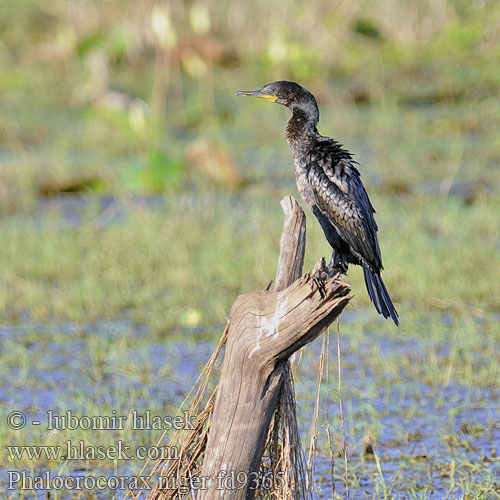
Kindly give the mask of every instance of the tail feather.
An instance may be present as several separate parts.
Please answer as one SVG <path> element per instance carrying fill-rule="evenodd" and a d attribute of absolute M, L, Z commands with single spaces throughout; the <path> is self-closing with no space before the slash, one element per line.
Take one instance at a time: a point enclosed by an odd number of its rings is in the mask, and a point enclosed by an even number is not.
<path fill-rule="evenodd" d="M 367 288 L 368 293 L 378 313 L 382 315 L 386 319 L 390 316 L 398 327 L 399 323 L 398 314 L 392 302 L 388 292 L 379 274 L 373 273 L 368 267 L 363 267 L 365 283 Z"/>

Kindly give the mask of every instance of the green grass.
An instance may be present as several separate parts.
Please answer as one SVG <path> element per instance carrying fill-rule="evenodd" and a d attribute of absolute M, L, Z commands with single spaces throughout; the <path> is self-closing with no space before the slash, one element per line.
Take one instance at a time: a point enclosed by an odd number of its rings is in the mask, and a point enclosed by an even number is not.
<path fill-rule="evenodd" d="M 65 0 L 49 3 L 22 0 L 0 4 L 0 295 L 2 347 L 0 351 L 0 420 L 17 407 L 33 417 L 50 407 L 91 415 L 125 414 L 136 405 L 157 414 L 173 414 L 205 361 L 237 295 L 262 288 L 274 277 L 282 222 L 279 200 L 286 194 L 296 195 L 291 160 L 283 132 L 289 110 L 263 102 L 234 98 L 234 91 L 285 78 L 300 81 L 318 97 L 321 112 L 320 133 L 334 137 L 354 153 L 378 217 L 385 281 L 402 319 L 399 329 L 378 317 L 366 294 L 361 271 L 352 265 L 347 278 L 355 296 L 341 321 L 345 406 L 351 451 L 349 463 L 352 483 L 382 499 L 405 492 L 408 498 L 493 498 L 498 482 L 491 471 L 495 459 L 489 443 L 499 430 L 494 412 L 489 420 L 483 416 L 498 401 L 499 359 L 500 208 L 499 131 L 498 1 L 464 2 L 459 0 L 358 2 L 268 2 L 265 10 L 243 2 L 222 1 L 215 9 L 204 2 L 169 4 L 169 11 L 150 11 L 141 3 L 80 1 L 76 14 Z M 1 444 L 62 444 L 68 439 L 106 446 L 121 438 L 133 445 L 155 443 L 157 433 L 67 431 L 50 434 L 30 425 L 19 433 L 0 425 Z M 303 426 L 308 430 L 319 353 L 311 347 L 296 378 Z M 331 252 L 316 222 L 308 211 L 306 269 Z M 67 208 L 76 202 L 41 201 L 42 193 L 76 185 L 85 201 L 77 209 Z M 217 172 L 191 159 L 191 147 L 200 139 L 219 148 L 205 158 Z M 176 39 L 159 36 L 151 30 L 151 19 L 169 15 Z M 335 383 L 330 366 L 329 408 L 332 428 L 339 434 Z M 69 472 L 74 463 L 8 462 L 4 456 L 3 468 L 50 466 Z M 120 469 L 113 461 L 83 463 L 87 471 Z M 376 456 L 364 453 L 363 437 L 374 439 Z M 319 473 L 326 498 L 330 492 L 327 467 Z M 110 208 L 102 209 L 102 196 L 115 198 Z M 482 411 L 482 421 L 461 411 Z M 230 168 L 242 182 L 225 179 Z M 325 438 L 320 439 L 320 451 L 326 455 Z"/>
<path fill-rule="evenodd" d="M 253 144 L 277 143 L 281 138 L 282 122 L 271 118 L 273 111 L 233 98 L 236 88 L 256 87 L 278 78 L 296 79 L 311 89 L 320 100 L 322 116 L 321 130 L 342 140 L 364 160 L 368 158 L 373 172 L 381 181 L 401 187 L 425 179 L 475 179 L 480 176 L 498 186 L 498 177 L 489 171 L 498 158 L 499 104 L 495 98 L 500 82 L 498 64 L 497 2 L 476 3 L 446 0 L 418 4 L 386 0 L 381 9 L 364 0 L 354 1 L 348 10 L 344 5 L 318 0 L 305 8 L 288 1 L 278 16 L 269 18 L 269 13 L 240 2 L 226 2 L 211 10 L 203 1 L 183 10 L 178 6 L 157 10 L 110 0 L 104 8 L 94 8 L 92 2 L 83 2 L 76 14 L 61 0 L 54 1 L 50 8 L 32 0 L 2 4 L 0 60 L 0 135 L 3 145 L 0 158 L 0 207 L 8 210 L 32 206 L 40 189 L 55 183 L 67 184 L 79 179 L 102 179 L 98 186 L 108 192 L 151 191 L 201 185 L 186 152 L 192 140 L 201 136 L 221 140 L 239 165 L 248 165 L 249 149 L 238 146 L 257 129 Z M 171 57 L 162 57 L 162 40 L 150 28 L 155 19 L 171 19 L 167 32 L 176 35 Z M 253 154 L 254 169 L 240 168 L 240 174 L 254 182 L 257 169 L 269 167 Z M 162 175 L 137 175 L 157 168 L 154 158 L 161 158 Z M 249 15 L 260 30 L 251 29 L 247 21 Z"/>
<path fill-rule="evenodd" d="M 413 330 L 403 333 L 392 328 L 385 332 L 380 323 L 368 325 L 357 319 L 341 322 L 343 399 L 348 435 L 350 488 L 379 492 L 381 498 L 404 494 L 411 498 L 424 498 L 423 491 L 444 498 L 447 490 L 458 498 L 480 498 L 480 492 L 493 492 L 498 485 L 494 476 L 495 438 L 498 432 L 495 416 L 495 396 L 498 392 L 499 365 L 498 358 L 498 322 L 492 315 L 482 319 L 464 318 L 444 321 L 440 314 L 429 313 L 414 324 Z M 44 427 L 47 408 L 62 416 L 69 409 L 77 416 L 126 415 L 135 408 L 140 414 L 148 410 L 154 415 L 173 415 L 213 348 L 203 335 L 186 332 L 153 341 L 149 332 L 137 333 L 134 324 L 111 324 L 73 328 L 71 333 L 55 326 L 44 332 L 31 331 L 28 327 L 10 340 L 4 338 L 0 368 L 1 388 L 13 405 L 0 409 L 3 422 L 12 409 L 22 409 L 30 419 L 42 419 L 42 427 L 29 426 L 17 432 L 1 426 L 0 441 L 7 446 L 32 445 L 65 446 L 67 439 L 75 444 L 82 439 L 87 446 L 112 446 L 119 440 L 132 449 L 157 443 L 160 431 L 88 431 L 80 429 L 48 432 Z M 324 381 L 321 394 L 318 450 L 321 456 L 315 471 L 326 499 L 331 489 L 327 464 L 328 449 L 323 425 L 328 418 L 333 441 L 337 487 L 341 491 L 342 478 L 341 437 L 336 380 L 335 343 L 332 337 L 329 361 L 329 379 Z M 144 461 L 80 460 L 8 460 L 6 452 L 1 466 L 8 470 L 25 468 L 32 474 L 40 474 L 40 468 L 51 467 L 53 474 L 71 474 L 75 467 L 84 471 L 85 475 L 137 473 Z M 303 443 L 307 446 L 319 356 L 320 342 L 306 348 L 295 378 Z M 379 461 L 364 447 L 367 437 L 373 445 Z"/>
<path fill-rule="evenodd" d="M 0 296 L 4 325 L 20 324 L 20 334 L 3 340 L 0 374 L 10 405 L 1 409 L 2 420 L 14 408 L 23 410 L 32 418 L 48 407 L 29 394 L 52 394 L 50 408 L 63 414 L 68 408 L 81 415 L 125 415 L 133 408 L 161 415 L 172 414 L 209 355 L 210 347 L 199 350 L 206 338 L 215 339 L 237 294 L 261 288 L 274 276 L 282 218 L 278 200 L 290 189 L 261 185 L 243 194 L 205 193 L 166 196 L 152 207 L 125 198 L 103 212 L 98 198 L 90 196 L 76 226 L 66 210 L 54 202 L 38 212 L 21 212 L 2 217 L 0 227 L 6 239 L 0 251 L 4 288 Z M 495 420 L 475 422 L 459 413 L 472 407 L 487 412 L 498 392 L 498 306 L 495 285 L 498 281 L 498 225 L 491 224 L 491 215 L 499 212 L 498 196 L 479 197 L 472 205 L 453 195 L 388 195 L 375 189 L 372 198 L 378 210 L 386 281 L 403 320 L 398 329 L 378 317 L 367 297 L 360 270 L 352 266 L 347 279 L 356 295 L 342 320 L 344 401 L 349 431 L 351 487 L 368 484 L 382 499 L 404 491 L 413 498 L 430 498 L 437 485 L 471 499 L 496 489 L 488 450 L 483 461 L 476 458 L 486 434 L 495 432 Z M 44 444 L 61 445 L 68 441 L 111 447 L 119 438 L 132 448 L 157 442 L 160 432 L 94 432 L 78 430 L 50 434 L 37 428 L 14 431 L 2 426 L 0 442 L 11 445 Z M 310 351 L 298 373 L 297 386 L 304 442 L 307 438 L 318 356 L 317 349 Z M 318 225 L 308 212 L 306 269 L 329 250 Z M 80 464 L 90 474 L 137 470 L 143 462 L 126 463 L 88 459 Z M 57 473 L 70 473 L 75 462 L 23 460 L 3 463 L 6 469 L 52 466 Z M 437 442 L 448 447 L 424 460 L 414 448 L 422 423 L 435 429 L 426 436 L 430 453 Z M 385 478 L 383 487 L 376 462 L 362 452 L 364 435 L 373 435 L 380 453 L 379 466 Z M 336 437 L 341 426 L 336 413 L 335 379 L 331 371 L 329 389 L 330 418 Z M 328 469 L 318 471 L 328 498 Z M 325 436 L 320 437 L 320 452 L 327 455 Z M 148 329 L 136 339 L 135 325 Z M 160 362 L 152 353 L 166 348 Z M 38 324 L 47 324 L 46 332 L 35 332 Z M 430 479 L 437 469 L 442 475 L 442 480 Z M 128 326 L 115 325 L 116 320 L 129 320 Z M 338 471 L 337 488 L 343 482 Z M 335 437 L 334 450 L 341 448 Z"/>
<path fill-rule="evenodd" d="M 87 322 L 124 318 L 146 325 L 156 332 L 164 332 L 188 322 L 189 311 L 196 311 L 199 325 L 223 324 L 232 301 L 239 293 L 263 287 L 274 276 L 282 217 L 279 202 L 284 191 L 261 194 L 230 196 L 225 195 L 175 196 L 166 198 L 161 207 L 149 208 L 135 204 L 118 204 L 101 214 L 92 205 L 84 210 L 82 225 L 73 225 L 65 221 L 56 209 L 43 211 L 39 216 L 23 214 L 11 215 L 0 220 L 4 243 L 0 249 L 0 263 L 3 286 L 0 296 L 2 316 L 7 324 L 30 321 L 34 323 Z M 374 194 L 373 201 L 378 210 L 381 246 L 386 270 L 383 276 L 401 312 L 402 330 L 413 329 L 413 318 L 434 309 L 460 315 L 479 315 L 498 310 L 496 290 L 500 277 L 498 243 L 500 226 L 491 223 L 491 214 L 499 213 L 500 205 L 499 197 L 489 197 L 470 206 L 455 198 L 420 195 L 409 198 L 384 197 Z M 318 225 L 309 213 L 306 268 L 330 252 Z M 352 266 L 347 278 L 356 294 L 353 304 L 357 310 L 369 307 L 360 270 Z M 112 223 L 113 210 L 119 212 Z"/>

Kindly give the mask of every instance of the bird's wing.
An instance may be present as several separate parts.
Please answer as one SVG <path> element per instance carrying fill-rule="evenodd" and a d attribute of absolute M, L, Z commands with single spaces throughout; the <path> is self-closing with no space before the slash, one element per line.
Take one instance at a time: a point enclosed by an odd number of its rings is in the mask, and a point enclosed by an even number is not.
<path fill-rule="evenodd" d="M 309 170 L 308 177 L 318 208 L 326 215 L 344 240 L 350 245 L 351 249 L 357 253 L 371 266 L 378 270 L 382 268 L 380 252 L 376 233 L 378 228 L 373 215 L 374 211 L 360 178 L 359 172 L 354 166 L 351 159 L 340 159 L 333 166 L 331 160 L 326 159 L 318 159 L 312 163 Z"/>

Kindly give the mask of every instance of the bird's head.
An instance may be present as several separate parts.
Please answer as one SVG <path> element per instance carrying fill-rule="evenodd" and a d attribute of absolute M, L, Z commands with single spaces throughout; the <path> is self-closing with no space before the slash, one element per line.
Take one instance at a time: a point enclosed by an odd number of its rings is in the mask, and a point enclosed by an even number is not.
<path fill-rule="evenodd" d="M 253 91 L 239 91 L 234 94 L 238 96 L 243 95 L 257 97 L 286 106 L 292 110 L 299 109 L 305 112 L 310 116 L 317 121 L 319 117 L 319 112 L 316 100 L 312 94 L 306 89 L 294 82 L 286 81 L 277 81 L 266 85 L 259 90 Z"/>

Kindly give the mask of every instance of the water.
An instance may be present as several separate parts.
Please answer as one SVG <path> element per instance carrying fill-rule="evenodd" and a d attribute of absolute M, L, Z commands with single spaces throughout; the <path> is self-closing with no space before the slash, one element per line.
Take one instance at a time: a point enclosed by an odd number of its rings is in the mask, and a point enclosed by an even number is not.
<path fill-rule="evenodd" d="M 447 493 L 461 499 L 469 487 L 493 488 L 500 474 L 500 463 L 496 457 L 500 441 L 499 385 L 463 383 L 452 375 L 445 384 L 432 379 L 432 373 L 425 375 L 430 348 L 445 361 L 453 350 L 449 340 L 438 341 L 419 337 L 403 338 L 365 332 L 362 336 L 342 335 L 342 357 L 343 398 L 352 499 L 359 499 L 390 495 L 394 498 L 444 498 Z M 76 414 L 125 415 L 134 408 L 140 413 L 150 410 L 152 415 L 171 415 L 192 386 L 215 346 L 206 336 L 187 331 L 179 334 L 174 341 L 151 338 L 147 329 L 129 322 L 103 323 L 95 325 L 60 325 L 54 328 L 34 326 L 0 328 L 3 364 L 0 385 L 0 403 L 5 415 L 13 410 L 23 411 L 30 421 L 38 419 L 45 423 L 49 409 L 62 414 L 69 409 Z M 318 448 L 314 463 L 315 499 L 331 498 L 333 486 L 344 497 L 342 445 L 337 388 L 336 342 L 333 336 L 330 343 L 328 380 L 323 381 L 318 429 Z M 321 343 L 320 339 L 305 348 L 296 376 L 298 414 L 303 447 L 308 448 Z M 114 466 L 91 460 L 76 464 L 62 461 L 51 470 L 53 475 L 123 475 L 138 474 L 143 461 L 117 461 Z M 46 430 L 28 427 L 9 435 L 8 445 L 51 443 Z M 154 444 L 159 434 L 138 431 L 122 436 L 129 445 Z M 110 436 L 98 433 L 93 436 L 69 430 L 66 436 L 72 441 L 93 439 L 93 445 L 109 444 Z M 332 439 L 335 481 L 332 481 L 325 426 L 328 420 Z M 478 370 L 489 360 L 480 347 L 473 354 Z M 90 493 L 88 498 L 109 499 L 114 493 L 107 489 Z M 0 488 L 6 488 L 7 470 L 15 470 L 15 465 L 2 470 Z M 46 492 L 37 491 L 36 498 L 46 498 Z M 35 465 L 32 475 L 45 471 Z M 410 496 L 410 492 L 420 492 L 421 497 Z M 75 498 L 68 494 L 57 498 Z"/>
<path fill-rule="evenodd" d="M 369 334 L 353 347 L 347 338 L 342 341 L 343 356 L 342 360 L 343 398 L 348 448 L 349 476 L 357 486 L 351 489 L 352 499 L 373 498 L 384 491 L 393 498 L 410 498 L 407 491 L 413 488 L 425 492 L 424 498 L 444 498 L 447 493 L 454 493 L 454 498 L 462 498 L 464 490 L 450 479 L 450 466 L 455 468 L 453 479 L 457 484 L 460 480 L 474 484 L 495 482 L 500 475 L 500 462 L 496 456 L 500 440 L 500 411 L 498 387 L 475 387 L 452 380 L 446 385 L 411 378 L 404 370 L 398 371 L 391 362 L 406 355 L 411 363 L 425 365 L 430 345 L 428 340 L 392 338 Z M 329 417 L 335 452 L 341 449 L 341 426 L 338 409 L 335 342 L 335 346 L 330 349 L 330 371 L 329 396 L 323 395 L 319 421 L 319 425 L 324 424 Z M 322 456 L 317 458 L 315 474 L 321 485 L 321 492 L 316 498 L 332 498 L 331 461 L 327 458 L 324 429 L 323 433 Z M 319 342 L 309 347 L 301 362 L 300 372 L 309 373 L 314 370 L 315 360 L 319 359 Z M 342 479 L 344 471 L 343 457 L 334 456 L 334 466 L 337 494 L 345 495 Z M 386 358 L 386 369 L 374 369 L 369 359 L 374 351 L 374 344 L 378 346 L 381 357 Z M 305 405 L 301 402 L 299 416 L 306 423 L 313 404 Z M 445 341 L 430 346 L 444 356 L 450 349 L 450 345 Z M 297 387 L 298 402 L 306 384 L 298 382 Z M 303 442 L 307 436 L 310 425 L 304 424 L 302 428 Z M 312 391 L 313 385 L 309 379 L 307 390 Z M 324 404 L 328 397 L 328 414 Z"/>

